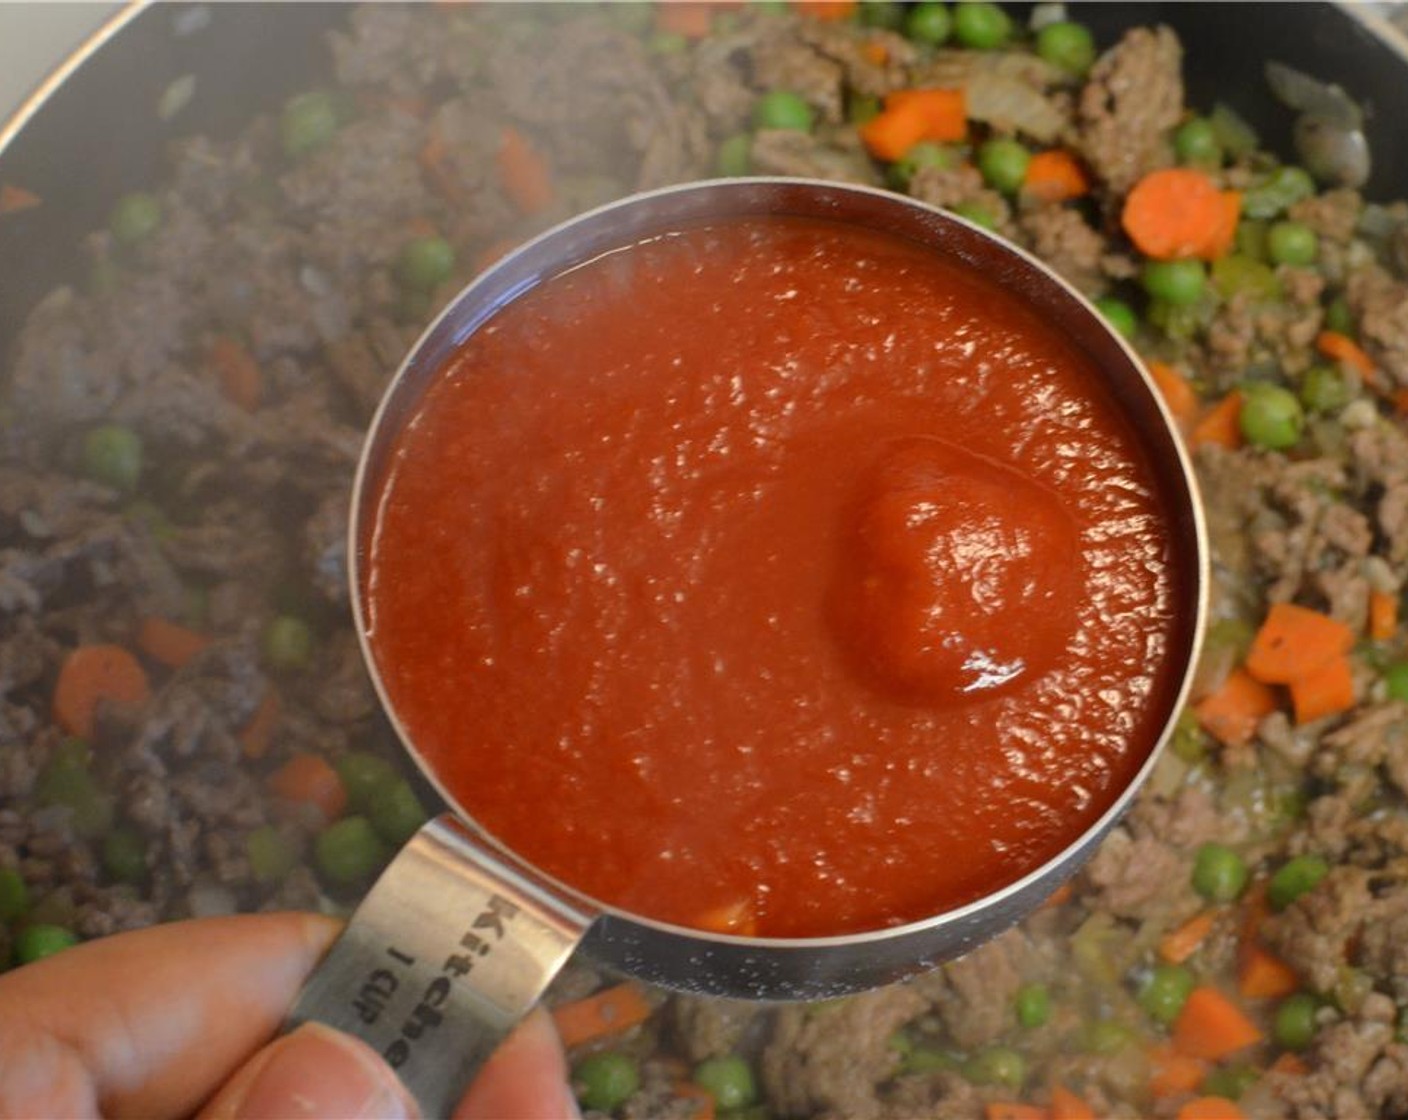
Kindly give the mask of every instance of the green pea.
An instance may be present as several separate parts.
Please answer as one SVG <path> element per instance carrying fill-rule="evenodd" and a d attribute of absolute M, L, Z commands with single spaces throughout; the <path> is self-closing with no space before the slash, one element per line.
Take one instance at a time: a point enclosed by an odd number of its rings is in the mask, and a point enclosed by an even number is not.
<path fill-rule="evenodd" d="M 285 103 L 280 120 L 280 137 L 284 153 L 291 158 L 296 158 L 324 146 L 336 133 L 340 123 L 336 103 L 329 93 L 321 91 L 311 91 L 294 96 Z"/>
<path fill-rule="evenodd" d="M 141 883 L 148 874 L 146 841 L 143 836 L 130 828 L 118 827 L 109 832 L 102 840 L 102 861 L 104 868 L 113 879 L 119 882 L 133 884 Z"/>
<path fill-rule="evenodd" d="M 379 835 L 390 844 L 398 846 L 406 842 L 427 821 L 427 814 L 409 783 L 401 778 L 375 791 L 369 799 L 367 812 L 373 826 Z"/>
<path fill-rule="evenodd" d="M 129 428 L 115 424 L 106 424 L 89 430 L 84 437 L 82 453 L 84 471 L 92 480 L 119 490 L 130 491 L 135 489 L 141 473 L 143 457 L 143 446 L 141 438 Z"/>
<path fill-rule="evenodd" d="M 636 1092 L 640 1085 L 640 1075 L 635 1060 L 621 1052 L 607 1051 L 589 1055 L 575 1066 L 572 1079 L 578 1100 L 585 1108 L 602 1112 L 613 1112 Z"/>
<path fill-rule="evenodd" d="M 752 136 L 748 133 L 738 133 L 724 140 L 718 148 L 716 159 L 716 167 L 719 175 L 727 177 L 747 176 L 751 169 L 751 154 Z"/>
<path fill-rule="evenodd" d="M 963 201 L 950 208 L 952 213 L 982 228 L 992 231 L 997 229 L 999 219 L 986 206 L 981 203 L 973 201 Z"/>
<path fill-rule="evenodd" d="M 899 31 L 905 23 L 905 10 L 904 5 L 893 0 L 862 0 L 859 6 L 858 15 L 859 22 L 863 26 L 892 31 Z"/>
<path fill-rule="evenodd" d="M 954 34 L 961 45 L 969 48 L 987 50 L 995 49 L 1004 45 L 1012 33 L 1012 20 L 998 4 L 979 0 L 966 0 L 957 5 L 953 15 Z"/>
<path fill-rule="evenodd" d="M 1026 1060 L 1019 1052 L 1009 1047 L 991 1046 L 976 1052 L 963 1066 L 964 1075 L 972 1082 L 984 1085 L 997 1085 L 1014 1090 L 1019 1089 L 1025 1081 L 1027 1073 Z"/>
<path fill-rule="evenodd" d="M 1204 118 L 1194 117 L 1185 122 L 1175 130 L 1173 141 L 1175 153 L 1180 163 L 1191 166 L 1207 168 L 1218 168 L 1223 161 L 1223 151 L 1215 130 L 1210 121 Z"/>
<path fill-rule="evenodd" d="M 351 751 L 336 760 L 334 766 L 348 795 L 348 803 L 351 811 L 358 812 L 365 810 L 377 792 L 395 783 L 400 778 L 396 768 L 391 762 L 379 755 L 364 751 Z"/>
<path fill-rule="evenodd" d="M 1162 299 L 1155 298 L 1150 300 L 1145 310 L 1145 318 L 1148 323 L 1173 341 L 1186 342 L 1192 339 L 1206 323 L 1206 310 L 1201 300 L 1192 304 L 1178 305 Z"/>
<path fill-rule="evenodd" d="M 915 174 L 920 170 L 927 167 L 950 169 L 957 167 L 963 159 L 954 148 L 932 141 L 920 141 L 912 146 L 909 150 L 889 167 L 888 176 L 892 185 L 899 189 L 907 189 Z"/>
<path fill-rule="evenodd" d="M 250 832 L 245 839 L 245 849 L 251 872 L 258 882 L 269 884 L 281 882 L 297 865 L 298 853 L 278 829 L 271 825 L 264 825 Z"/>
<path fill-rule="evenodd" d="M 1313 264 L 1318 255 L 1318 235 L 1307 225 L 1299 221 L 1278 221 L 1269 227 L 1267 238 L 1267 250 L 1272 261 L 1279 264 L 1302 266 Z"/>
<path fill-rule="evenodd" d="M 11 922 L 23 915 L 28 910 L 29 904 L 28 889 L 24 880 L 16 870 L 9 868 L 0 868 L 0 923 Z"/>
<path fill-rule="evenodd" d="M 1112 297 L 1103 297 L 1095 301 L 1095 306 L 1113 328 L 1126 339 L 1133 339 L 1138 328 L 1138 320 L 1134 309 L 1125 301 Z"/>
<path fill-rule="evenodd" d="M 1307 171 L 1295 166 L 1284 166 L 1276 170 L 1260 183 L 1243 192 L 1242 203 L 1242 213 L 1247 217 L 1258 219 L 1267 219 L 1275 217 L 1297 202 L 1313 196 L 1316 190 L 1314 181 Z"/>
<path fill-rule="evenodd" d="M 1212 841 L 1201 846 L 1196 853 L 1192 875 L 1192 886 L 1197 893 L 1210 901 L 1225 903 L 1237 899 L 1245 888 L 1249 875 L 1247 865 L 1240 855 L 1227 846 Z"/>
<path fill-rule="evenodd" d="M 1187 307 L 1197 303 L 1204 293 L 1206 282 L 1206 272 L 1202 261 L 1190 260 L 1148 261 L 1143 265 L 1141 281 L 1148 295 L 1173 307 Z"/>
<path fill-rule="evenodd" d="M 65 927 L 49 924 L 28 925 L 16 935 L 14 943 L 15 959 L 21 964 L 28 964 L 53 955 L 76 944 L 78 939 L 74 933 Z"/>
<path fill-rule="evenodd" d="M 1319 1008 L 1319 1001 L 1310 993 L 1300 992 L 1287 997 L 1278 1004 L 1273 1018 L 1272 1035 L 1277 1045 L 1288 1050 L 1303 1050 L 1309 1046 L 1316 1032 L 1316 1014 Z"/>
<path fill-rule="evenodd" d="M 1357 333 L 1357 328 L 1353 314 L 1346 299 L 1342 296 L 1338 296 L 1326 307 L 1324 323 L 1326 328 L 1353 338 Z"/>
<path fill-rule="evenodd" d="M 348 816 L 330 825 L 319 834 L 315 841 L 315 861 L 320 872 L 333 883 L 348 885 L 368 880 L 387 861 L 388 852 L 369 820 L 362 816 Z"/>
<path fill-rule="evenodd" d="M 265 659 L 272 668 L 279 670 L 299 670 L 307 668 L 312 661 L 314 640 L 310 627 L 299 618 L 287 615 L 279 615 L 270 621 L 262 634 L 262 646 Z"/>
<path fill-rule="evenodd" d="M 1310 366 L 1301 377 L 1300 398 L 1304 408 L 1317 413 L 1334 413 L 1346 406 L 1354 397 L 1353 386 L 1338 367 L 1322 364 Z"/>
<path fill-rule="evenodd" d="M 1077 77 L 1085 76 L 1093 64 L 1097 54 L 1092 33 L 1081 24 L 1070 21 L 1058 21 L 1043 26 L 1036 35 L 1036 52 L 1043 60 Z"/>
<path fill-rule="evenodd" d="M 397 261 L 397 276 L 401 284 L 408 289 L 421 292 L 432 292 L 452 275 L 455 264 L 455 252 L 449 242 L 442 237 L 432 235 L 415 238 L 403 246 Z"/>
<path fill-rule="evenodd" d="M 1383 677 L 1388 697 L 1408 704 L 1408 661 L 1400 661 L 1390 665 L 1384 670 Z"/>
<path fill-rule="evenodd" d="M 1195 712 L 1190 709 L 1185 709 L 1180 712 L 1170 744 L 1170 748 L 1177 757 L 1192 766 L 1201 762 L 1207 757 L 1209 746 L 1208 741 Z"/>
<path fill-rule="evenodd" d="M 1138 992 L 1137 1001 L 1142 1009 L 1153 1019 L 1165 1025 L 1173 1023 L 1196 984 L 1192 971 L 1181 965 L 1161 964 L 1154 969 Z"/>
<path fill-rule="evenodd" d="M 157 543 L 171 539 L 175 532 L 175 525 L 160 507 L 148 500 L 136 499 L 127 505 L 124 512 L 126 517 L 133 523 L 142 527 Z"/>
<path fill-rule="evenodd" d="M 1211 276 L 1214 287 L 1225 297 L 1230 298 L 1239 294 L 1245 293 L 1259 300 L 1276 301 L 1282 297 L 1282 285 L 1274 270 L 1262 261 L 1241 253 L 1232 253 L 1213 261 Z"/>
<path fill-rule="evenodd" d="M 1325 860 L 1312 854 L 1295 857 L 1282 866 L 1269 880 L 1267 898 L 1275 911 L 1283 910 L 1320 883 L 1328 873 L 1329 867 Z"/>
<path fill-rule="evenodd" d="M 695 1067 L 693 1080 L 713 1095 L 716 1106 L 719 1110 L 727 1112 L 752 1105 L 757 1099 L 756 1085 L 750 1065 L 741 1057 L 731 1055 L 707 1059 Z"/>
<path fill-rule="evenodd" d="M 906 35 L 913 40 L 937 46 L 947 41 L 953 29 L 953 21 L 951 13 L 945 4 L 933 2 L 918 3 L 911 8 L 905 24 Z"/>
<path fill-rule="evenodd" d="M 1256 446 L 1276 450 L 1286 450 L 1299 442 L 1304 428 L 1304 414 L 1299 400 L 1288 388 L 1264 382 L 1252 382 L 1242 386 L 1242 403 L 1239 418 L 1241 432 L 1248 442 Z"/>
<path fill-rule="evenodd" d="M 1087 1024 L 1082 1031 L 1082 1042 L 1085 1049 L 1091 1053 L 1101 1055 L 1111 1055 L 1119 1052 L 1128 1046 L 1134 1039 L 1133 1032 L 1123 1024 L 1111 1019 L 1100 1019 Z"/>
<path fill-rule="evenodd" d="M 160 204 L 153 195 L 143 192 L 136 192 L 121 196 L 110 215 L 109 224 L 110 230 L 118 242 L 125 245 L 135 245 L 152 235 L 161 226 L 163 214 Z"/>
<path fill-rule="evenodd" d="M 1031 154 L 1020 142 L 1007 138 L 994 138 L 986 141 L 979 147 L 976 159 L 977 165 L 985 181 L 996 190 L 1008 194 L 1014 194 L 1023 184 Z"/>
<path fill-rule="evenodd" d="M 75 834 L 86 839 L 94 839 L 104 834 L 111 825 L 113 817 L 113 802 L 88 770 L 56 758 L 40 775 L 36 791 L 41 804 L 63 806 L 70 810 L 70 824 Z"/>
<path fill-rule="evenodd" d="M 1041 1027 L 1049 1021 L 1051 1014 L 1051 1003 L 1049 990 L 1045 984 L 1037 983 L 1023 984 L 1017 991 L 1015 998 L 1015 1010 L 1018 1021 L 1022 1027 L 1030 1029 Z"/>
<path fill-rule="evenodd" d="M 773 90 L 760 97 L 754 106 L 752 119 L 755 126 L 760 129 L 791 130 L 809 132 L 813 126 L 815 115 L 811 106 L 798 94 L 785 90 Z"/>
<path fill-rule="evenodd" d="M 1201 1089 L 1202 1095 L 1220 1097 L 1226 1100 L 1236 1101 L 1258 1080 L 1259 1074 L 1254 1067 L 1243 1065 L 1222 1067 L 1214 1070 L 1204 1079 Z"/>

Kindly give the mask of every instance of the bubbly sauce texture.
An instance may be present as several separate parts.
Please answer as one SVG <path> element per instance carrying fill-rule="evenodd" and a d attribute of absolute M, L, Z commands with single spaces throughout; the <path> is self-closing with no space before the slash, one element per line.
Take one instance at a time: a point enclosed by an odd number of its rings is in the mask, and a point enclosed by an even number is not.
<path fill-rule="evenodd" d="M 362 542 L 362 598 L 372 651 L 392 707 L 447 790 L 484 829 L 553 876 L 596 899 L 640 915 L 700 928 L 778 937 L 830 936 L 922 919 L 977 898 L 1056 856 L 1107 808 L 1148 755 L 1176 684 L 1168 660 L 1177 596 L 1159 497 L 1132 433 L 1085 357 L 1008 293 L 907 241 L 811 219 L 737 219 L 675 233 L 608 255 L 548 281 L 502 310 L 453 356 L 397 440 Z"/>

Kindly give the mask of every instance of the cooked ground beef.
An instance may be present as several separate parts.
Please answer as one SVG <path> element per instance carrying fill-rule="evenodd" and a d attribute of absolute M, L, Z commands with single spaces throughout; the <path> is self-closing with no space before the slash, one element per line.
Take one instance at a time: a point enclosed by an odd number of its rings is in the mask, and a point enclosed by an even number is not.
<path fill-rule="evenodd" d="M 187 914 L 279 907 L 345 908 L 365 886 L 332 883 L 311 852 L 327 822 L 315 805 L 272 792 L 288 763 L 402 765 L 361 661 L 347 606 L 347 501 L 363 430 L 401 358 L 437 305 L 495 256 L 568 214 L 633 190 L 715 174 L 723 145 L 744 143 L 751 172 L 888 185 L 994 225 L 1092 296 L 1115 296 L 1140 311 L 1132 345 L 1190 378 L 1199 414 L 1182 418 L 1195 450 L 1213 553 L 1212 631 L 1189 710 L 1138 802 L 1064 892 L 1014 930 L 922 977 L 841 1001 L 781 1007 L 648 992 L 648 1021 L 583 1047 L 616 1049 L 638 1064 L 642 1084 L 615 1116 L 692 1118 L 701 1102 L 680 1088 L 700 1061 L 740 1055 L 752 1065 L 762 1116 L 974 1120 L 1015 1099 L 1045 1107 L 1060 1084 L 1104 1117 L 1172 1117 L 1194 1095 L 1241 1087 L 1244 1113 L 1263 1118 L 1408 1116 L 1408 713 L 1404 632 L 1368 634 L 1373 611 L 1401 596 L 1408 557 L 1408 442 L 1393 391 L 1408 384 L 1408 287 L 1403 206 L 1372 213 L 1358 192 L 1326 188 L 1280 212 L 1319 238 L 1313 264 L 1269 266 L 1250 232 L 1236 252 L 1258 281 L 1238 286 L 1217 267 L 1195 305 L 1165 307 L 1138 286 L 1143 259 L 1118 226 L 1122 198 L 1144 174 L 1173 163 L 1172 130 L 1186 118 L 1180 41 L 1167 27 L 1129 29 L 1081 76 L 1038 56 L 1026 29 L 1001 51 L 933 48 L 873 19 L 827 21 L 750 6 L 718 13 L 708 36 L 682 39 L 636 6 L 376 5 L 357 9 L 330 37 L 333 130 L 304 153 L 287 152 L 277 105 L 233 136 L 177 139 L 152 193 L 162 219 L 146 237 L 86 236 L 99 280 L 59 286 L 33 308 L 9 355 L 0 460 L 0 866 L 24 878 L 33 906 L 19 921 L 56 922 L 88 938 Z M 1270 603 L 1293 602 L 1350 626 L 1352 704 L 1299 724 L 1279 682 L 1242 739 L 1218 740 L 1201 706 L 1228 684 Z M 1149 1011 L 1148 985 L 1177 957 L 1193 982 L 1232 996 L 1267 1038 L 1207 1066 L 1205 1082 L 1156 1093 L 1153 1067 L 1169 1045 L 1169 1022 Z M 970 137 L 909 168 L 873 158 L 858 128 L 896 89 L 963 87 Z M 153 687 L 144 703 L 99 703 L 89 743 L 54 722 L 53 688 L 71 651 L 98 642 L 135 651 Z M 1092 182 L 1089 195 L 1048 203 L 992 186 L 971 157 L 990 136 L 1070 150 Z M 1276 1062 L 1275 999 L 1237 995 L 1240 965 L 1252 947 L 1274 954 L 1320 1003 L 1302 1069 Z M 1290 447 L 1198 434 L 1197 421 L 1247 381 L 1271 381 L 1302 398 L 1302 426 Z M 540 159 L 553 191 L 541 208 L 514 195 L 499 162 L 511 134 Z M 143 449 L 136 482 L 116 480 L 84 445 L 93 428 L 114 423 Z M 1207 844 L 1230 847 L 1251 881 L 1235 898 L 1210 900 L 1194 873 Z M 796 92 L 818 115 L 813 129 L 756 129 L 751 114 L 763 93 Z M 1279 909 L 1264 904 L 1271 876 L 1295 856 L 1325 859 L 1329 874 Z M 434 282 L 408 282 L 403 256 L 411 239 L 443 237 L 453 262 Z M 548 993 L 553 1006 L 621 981 L 579 956 Z M 1213 179 L 1246 193 L 1265 182 L 1272 158 L 1263 153 L 1228 162 Z M 1345 310 L 1363 356 L 1334 361 L 1317 338 Z M 197 638 L 198 648 L 173 657 L 141 642 L 153 618 Z M 118 868 L 103 850 L 112 831 L 136 840 L 141 866 Z M 1316 402 L 1307 389 L 1328 366 L 1344 392 Z M 0 964 L 10 959 L 15 926 L 0 922 Z"/>

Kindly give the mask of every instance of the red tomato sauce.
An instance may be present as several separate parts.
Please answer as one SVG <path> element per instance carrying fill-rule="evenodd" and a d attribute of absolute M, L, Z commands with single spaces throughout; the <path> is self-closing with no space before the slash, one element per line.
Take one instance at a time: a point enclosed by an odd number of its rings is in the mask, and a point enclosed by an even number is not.
<path fill-rule="evenodd" d="M 490 834 L 572 888 L 628 912 L 688 926 L 778 937 L 832 936 L 926 918 L 1016 880 L 1065 848 L 1107 808 L 1148 755 L 1176 686 L 1167 664 L 1177 592 L 1156 485 L 1129 428 L 1082 354 L 1006 292 L 907 241 L 810 219 L 738 219 L 657 238 L 568 271 L 514 301 L 469 339 L 439 374 L 392 452 L 377 514 L 362 543 L 362 598 L 372 652 L 392 706 L 446 790 Z"/>

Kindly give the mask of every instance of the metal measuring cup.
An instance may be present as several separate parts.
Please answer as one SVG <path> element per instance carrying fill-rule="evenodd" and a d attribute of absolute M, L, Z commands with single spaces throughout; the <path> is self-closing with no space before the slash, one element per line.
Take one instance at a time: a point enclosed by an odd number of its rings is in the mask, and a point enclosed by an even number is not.
<path fill-rule="evenodd" d="M 415 747 L 387 696 L 366 637 L 361 573 L 388 452 L 426 389 L 458 347 L 501 308 L 537 284 L 603 253 L 704 220 L 785 214 L 840 221 L 910 239 L 997 281 L 1064 332 L 1101 372 L 1118 405 L 1144 445 L 1169 523 L 1171 569 L 1177 573 L 1177 623 L 1167 655 L 1178 687 L 1167 691 L 1143 765 L 1100 818 L 1060 854 L 1029 873 L 973 902 L 902 926 L 842 936 L 785 939 L 736 936 L 674 926 L 602 904 L 551 878 L 476 828 L 469 813 L 446 814 L 424 826 L 384 871 L 300 996 L 288 1026 L 315 1019 L 366 1039 L 395 1068 L 428 1115 L 448 1115 L 475 1073 L 579 945 L 600 963 L 647 981 L 690 992 L 766 1000 L 830 998 L 899 980 L 963 954 L 1028 914 L 1085 860 L 1132 800 L 1183 705 L 1196 659 L 1207 595 L 1207 547 L 1193 474 L 1169 414 L 1138 358 L 1083 297 L 1035 258 L 968 223 L 907 197 L 873 189 L 811 180 L 777 178 L 710 181 L 640 194 L 587 213 L 539 236 L 485 271 L 458 295 L 420 338 L 395 376 L 372 423 L 354 485 L 349 545 L 352 600 L 363 653 L 382 702 L 408 754 L 453 807 L 456 800 Z"/>

